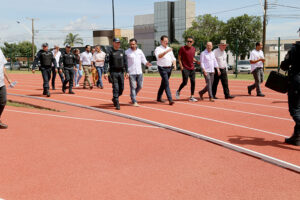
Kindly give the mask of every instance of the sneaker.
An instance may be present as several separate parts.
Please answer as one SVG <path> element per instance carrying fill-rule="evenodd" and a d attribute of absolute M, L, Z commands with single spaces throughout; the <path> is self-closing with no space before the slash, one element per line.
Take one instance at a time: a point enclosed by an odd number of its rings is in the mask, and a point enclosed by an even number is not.
<path fill-rule="evenodd" d="M 189 101 L 192 102 L 197 102 L 198 100 L 196 98 L 192 97 L 190 97 Z"/>
<path fill-rule="evenodd" d="M 66 87 L 64 85 L 62 88 L 62 92 L 65 93 L 66 93 Z"/>
<path fill-rule="evenodd" d="M 2 123 L 2 121 L 0 121 L 0 129 L 7 129 L 8 127 L 6 124 Z"/>
<path fill-rule="evenodd" d="M 48 96 L 46 97 L 50 97 L 50 92 L 48 90 L 46 95 Z"/>
<path fill-rule="evenodd" d="M 80 87 L 80 85 L 78 84 L 76 84 L 75 87 Z"/>
<path fill-rule="evenodd" d="M 138 107 L 139 107 L 139 105 L 136 101 L 135 103 L 134 101 L 133 106 Z"/>
<path fill-rule="evenodd" d="M 175 96 L 177 100 L 180 99 L 180 93 L 177 89 L 176 94 Z"/>

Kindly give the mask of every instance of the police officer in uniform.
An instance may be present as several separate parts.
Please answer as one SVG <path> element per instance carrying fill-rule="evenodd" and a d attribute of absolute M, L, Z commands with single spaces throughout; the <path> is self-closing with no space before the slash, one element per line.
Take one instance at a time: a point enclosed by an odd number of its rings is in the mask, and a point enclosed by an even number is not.
<path fill-rule="evenodd" d="M 63 83 L 62 90 L 64 94 L 66 91 L 67 85 L 69 81 L 69 94 L 75 94 L 72 90 L 73 86 L 74 72 L 76 69 L 76 59 L 75 55 L 71 52 L 71 46 L 68 44 L 67 43 L 65 52 L 62 53 L 59 63 L 60 63 L 60 68 L 63 69 L 65 75 L 65 79 Z"/>
<path fill-rule="evenodd" d="M 50 97 L 49 86 L 49 81 L 51 77 L 51 71 L 52 63 L 56 69 L 57 67 L 57 63 L 54 56 L 53 56 L 52 52 L 48 51 L 48 44 L 46 43 L 45 42 L 42 46 L 42 50 L 40 50 L 37 54 L 33 63 L 32 72 L 35 73 L 35 68 L 39 61 L 41 66 L 40 68 L 42 73 L 43 81 L 43 95 L 47 95 L 47 97 Z"/>
<path fill-rule="evenodd" d="M 292 116 L 295 122 L 294 132 L 292 136 L 290 138 L 286 138 L 285 141 L 286 143 L 298 146 L 300 146 L 300 41 L 297 41 L 288 52 L 286 56 L 284 61 L 282 61 L 281 66 L 280 66 L 282 70 L 287 71 L 288 71 L 288 102 L 290 115 Z M 300 28 L 299 31 L 297 32 L 300 32 Z"/>
<path fill-rule="evenodd" d="M 110 79 L 112 83 L 113 93 L 113 98 L 112 100 L 117 110 L 120 110 L 119 98 L 122 94 L 124 89 L 124 75 L 127 79 L 128 77 L 128 71 L 127 58 L 124 50 L 120 48 L 120 39 L 118 38 L 114 38 L 113 41 L 113 46 L 112 48 L 108 50 L 105 61 L 104 72 L 104 77 L 106 80 L 108 76 L 107 74 L 108 70 L 110 74 Z M 108 63 L 109 65 L 109 70 L 108 67 Z"/>

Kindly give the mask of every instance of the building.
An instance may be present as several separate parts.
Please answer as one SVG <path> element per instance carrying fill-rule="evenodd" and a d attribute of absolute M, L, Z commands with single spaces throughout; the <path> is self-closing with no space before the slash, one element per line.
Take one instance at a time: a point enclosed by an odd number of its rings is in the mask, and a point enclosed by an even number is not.
<path fill-rule="evenodd" d="M 139 15 L 135 16 L 134 29 L 134 36 L 138 41 L 141 45 L 141 47 L 147 56 L 151 54 L 156 46 L 160 44 L 160 37 L 163 35 L 168 35 L 170 43 L 178 43 L 183 45 L 184 43 L 183 35 L 184 31 L 191 27 L 196 15 L 195 11 L 196 7 L 196 2 L 189 0 L 178 0 L 176 1 L 170 1 L 154 2 L 154 14 L 143 15 Z"/>
<path fill-rule="evenodd" d="M 112 45 L 113 35 L 113 30 L 95 30 L 97 31 L 93 31 L 93 45 L 104 45 L 102 46 Z M 124 38 L 128 41 L 132 38 L 134 37 L 133 30 L 131 29 L 115 29 L 115 36 L 117 37 Z"/>
<path fill-rule="evenodd" d="M 154 28 L 154 14 L 149 14 L 145 15 L 138 15 L 134 17 L 134 38 L 137 39 L 138 43 L 146 56 L 151 56 L 155 48 L 155 44 L 154 40 L 155 35 Z"/>

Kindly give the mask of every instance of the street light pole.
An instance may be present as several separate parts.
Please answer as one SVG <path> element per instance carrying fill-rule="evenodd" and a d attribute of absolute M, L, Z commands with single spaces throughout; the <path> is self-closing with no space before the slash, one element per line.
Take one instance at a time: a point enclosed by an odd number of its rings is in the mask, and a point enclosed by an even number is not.
<path fill-rule="evenodd" d="M 115 19 L 114 6 L 114 0 L 112 0 L 112 8 L 113 22 L 113 38 L 115 38 Z"/>

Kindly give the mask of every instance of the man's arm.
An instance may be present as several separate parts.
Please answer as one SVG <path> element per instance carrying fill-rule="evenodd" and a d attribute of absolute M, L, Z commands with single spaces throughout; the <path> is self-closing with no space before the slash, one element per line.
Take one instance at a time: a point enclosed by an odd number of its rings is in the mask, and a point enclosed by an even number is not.
<path fill-rule="evenodd" d="M 167 49 L 167 50 L 163 52 L 158 55 L 158 58 L 161 58 L 165 56 L 165 55 L 173 50 L 174 49 L 171 48 Z"/>
<path fill-rule="evenodd" d="M 34 61 L 33 62 L 32 70 L 34 73 L 37 63 L 38 65 L 38 62 L 40 59 L 41 54 L 39 51 L 35 57 Z"/>
<path fill-rule="evenodd" d="M 292 63 L 291 62 L 291 57 L 290 59 L 291 55 L 291 51 L 287 51 L 289 52 L 286 54 L 285 58 L 281 63 L 280 68 L 285 71 L 289 70 L 289 68 Z"/>
<path fill-rule="evenodd" d="M 8 83 L 11 84 L 11 81 L 6 71 L 5 67 L 3 67 L 3 69 L 4 75 Z"/>
<path fill-rule="evenodd" d="M 124 56 L 123 57 L 125 72 L 126 73 L 125 77 L 128 78 L 128 66 L 127 55 L 125 54 L 125 50 L 123 53 Z"/>

